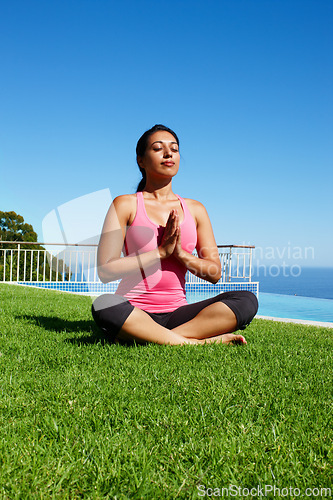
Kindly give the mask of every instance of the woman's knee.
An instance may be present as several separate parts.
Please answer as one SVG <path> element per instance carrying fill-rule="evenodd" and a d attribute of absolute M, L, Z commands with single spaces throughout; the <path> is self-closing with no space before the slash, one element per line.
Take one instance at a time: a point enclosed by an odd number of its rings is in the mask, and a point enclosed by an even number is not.
<path fill-rule="evenodd" d="M 225 293 L 220 295 L 220 300 L 224 303 L 229 306 L 236 316 L 237 320 L 237 325 L 238 329 L 243 329 L 247 327 L 250 323 L 256 314 L 258 310 L 258 301 L 256 295 L 249 291 L 245 290 L 238 291 L 234 291 Z"/>
<path fill-rule="evenodd" d="M 119 295 L 113 294 L 104 294 L 95 299 L 92 305 L 92 314 L 95 321 L 100 328 L 114 332 L 119 331 L 125 321 L 134 308 L 127 299 Z"/>
<path fill-rule="evenodd" d="M 253 316 L 257 313 L 258 309 L 258 300 L 255 294 L 251 292 L 246 290 L 239 291 L 242 297 L 242 301 L 246 304 L 249 310 L 249 312 L 253 312 Z"/>
<path fill-rule="evenodd" d="M 258 301 L 256 295 L 249 291 L 242 291 L 241 307 L 242 326 L 239 328 L 243 329 L 250 324 L 254 317 L 257 313 L 258 309 Z"/>

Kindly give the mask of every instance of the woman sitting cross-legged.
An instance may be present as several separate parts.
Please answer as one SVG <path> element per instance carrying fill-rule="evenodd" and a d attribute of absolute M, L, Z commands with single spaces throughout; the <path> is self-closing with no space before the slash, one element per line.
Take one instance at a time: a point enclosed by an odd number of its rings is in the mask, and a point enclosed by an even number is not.
<path fill-rule="evenodd" d="M 211 223 L 203 204 L 191 199 L 183 199 L 172 191 L 172 179 L 178 173 L 180 158 L 178 137 L 170 128 L 156 124 L 152 129 L 146 131 L 138 141 L 136 152 L 142 179 L 135 194 L 123 195 L 115 198 L 106 216 L 98 248 L 98 274 L 103 283 L 121 279 L 116 294 L 103 294 L 95 300 L 92 307 L 93 317 L 100 328 L 114 341 L 165 344 L 198 344 L 214 342 L 247 344 L 243 335 L 233 333 L 246 327 L 257 313 L 258 303 L 255 295 L 247 291 L 230 291 L 193 304 L 187 304 L 185 290 L 185 275 L 187 271 L 214 284 L 221 278 L 221 265 Z M 198 257 L 191 254 L 196 248 Z"/>

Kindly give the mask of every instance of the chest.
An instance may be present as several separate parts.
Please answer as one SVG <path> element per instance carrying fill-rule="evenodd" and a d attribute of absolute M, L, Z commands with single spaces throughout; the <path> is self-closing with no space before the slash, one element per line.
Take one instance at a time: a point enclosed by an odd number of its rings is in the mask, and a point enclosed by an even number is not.
<path fill-rule="evenodd" d="M 170 212 L 174 209 L 178 211 L 179 219 L 180 224 L 184 219 L 184 213 L 183 208 L 179 199 L 175 200 L 168 200 L 164 202 L 158 202 L 154 200 L 144 199 L 144 205 L 145 211 L 150 221 L 159 226 L 165 227 L 169 216 Z"/>

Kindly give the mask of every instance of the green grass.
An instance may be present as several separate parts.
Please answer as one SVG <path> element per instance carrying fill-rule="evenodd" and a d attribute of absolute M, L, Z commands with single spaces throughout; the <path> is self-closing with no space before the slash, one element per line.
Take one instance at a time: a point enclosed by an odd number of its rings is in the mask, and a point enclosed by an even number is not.
<path fill-rule="evenodd" d="M 259 320 L 254 320 L 246 332 L 247 346 L 206 345 L 202 346 L 162 346 L 154 345 L 130 347 L 110 344 L 101 337 L 90 316 L 91 298 L 9 285 L 0 285 L 0 353 L 1 400 L 0 498 L 62 498 L 116 499 L 137 498 L 200 498 L 198 486 L 220 488 L 232 485 L 249 488 L 267 484 L 282 488 L 330 487 L 332 475 L 332 359 L 333 331 L 329 329 Z"/>

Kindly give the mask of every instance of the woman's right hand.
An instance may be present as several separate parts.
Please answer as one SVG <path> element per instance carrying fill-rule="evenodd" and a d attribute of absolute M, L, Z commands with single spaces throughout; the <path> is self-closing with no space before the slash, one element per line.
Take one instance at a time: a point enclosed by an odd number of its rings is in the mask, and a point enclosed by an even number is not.
<path fill-rule="evenodd" d="M 160 246 L 158 247 L 161 259 L 164 259 L 170 256 L 174 251 L 177 243 L 178 235 L 180 230 L 179 225 L 179 216 L 177 210 L 171 210 L 166 225 Z"/>

